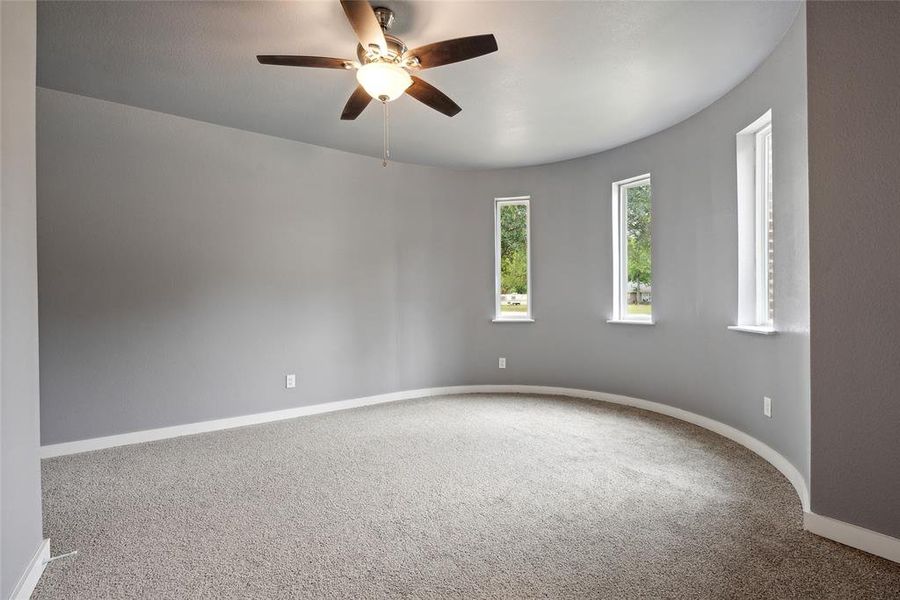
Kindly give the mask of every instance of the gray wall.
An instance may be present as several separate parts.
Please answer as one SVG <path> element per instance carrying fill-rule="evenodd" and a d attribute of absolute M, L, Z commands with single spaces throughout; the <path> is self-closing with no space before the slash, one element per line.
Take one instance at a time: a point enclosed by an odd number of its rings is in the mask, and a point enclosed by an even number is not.
<path fill-rule="evenodd" d="M 0 598 L 8 598 L 42 541 L 39 450 L 37 263 L 36 254 L 35 185 L 35 2 L 0 2 L 0 139 L 0 161 L 2 168 L 0 175 L 0 539 Z"/>
<path fill-rule="evenodd" d="M 809 439 L 805 38 L 802 14 L 780 47 L 758 71 L 726 97 L 688 121 L 644 140 L 592 157 L 533 168 L 496 171 L 459 171 L 395 164 L 383 170 L 376 160 L 54 91 L 39 89 L 39 236 L 42 346 L 42 443 L 47 444 L 392 391 L 443 385 L 498 383 L 559 385 L 622 393 L 674 405 L 731 424 L 778 449 L 806 475 Z M 737 251 L 735 134 L 771 107 L 775 113 L 775 164 L 778 336 L 766 337 L 727 331 L 737 316 Z M 648 171 L 654 176 L 655 328 L 606 324 L 611 308 L 610 182 Z M 493 197 L 533 194 L 534 324 L 493 324 Z M 762 395 L 774 397 L 774 418 L 762 416 Z M 298 373 L 298 389 L 283 389 L 284 372 Z M 497 356 L 508 357 L 508 369 L 497 370 Z"/>
<path fill-rule="evenodd" d="M 900 3 L 827 3 L 808 3 L 809 113 L 810 245 L 812 300 L 812 509 L 819 513 L 900 537 L 900 317 L 897 310 L 900 287 L 900 151 Z"/>

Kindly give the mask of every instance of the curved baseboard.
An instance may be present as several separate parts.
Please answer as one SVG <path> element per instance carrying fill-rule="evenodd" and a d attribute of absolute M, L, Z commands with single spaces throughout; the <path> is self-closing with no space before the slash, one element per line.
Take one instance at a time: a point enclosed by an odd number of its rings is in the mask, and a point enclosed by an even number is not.
<path fill-rule="evenodd" d="M 809 493 L 804 477 L 788 460 L 768 445 L 733 427 L 698 414 L 664 404 L 626 396 L 573 388 L 529 385 L 467 385 L 418 389 L 376 395 L 222 419 L 212 420 L 49 445 L 41 447 L 41 458 L 47 458 L 125 445 L 250 425 L 388 402 L 442 395 L 474 393 L 514 393 L 554 395 L 590 399 L 638 408 L 665 415 L 697 425 L 726 437 L 748 448 L 778 469 L 795 488 L 804 511 L 809 512 Z"/>
<path fill-rule="evenodd" d="M 777 451 L 759 440 L 733 427 L 704 416 L 664 404 L 626 396 L 588 390 L 561 387 L 526 385 L 467 385 L 419 389 L 389 393 L 299 407 L 289 409 L 200 422 L 42 446 L 41 457 L 48 458 L 113 447 L 269 422 L 395 401 L 442 395 L 482 393 L 509 393 L 554 395 L 595 400 L 633 407 L 665 415 L 688 422 L 728 438 L 752 451 L 768 462 L 786 477 L 797 493 L 804 512 L 804 528 L 813 533 L 900 563 L 900 540 L 810 512 L 808 488 L 805 479 L 798 469 Z"/>
<path fill-rule="evenodd" d="M 803 523 L 805 530 L 848 546 L 856 548 L 900 564 L 900 539 L 895 538 L 839 520 L 805 511 Z"/>
<path fill-rule="evenodd" d="M 794 488 L 799 498 L 804 512 L 809 512 L 809 493 L 805 478 L 795 466 L 777 451 L 759 440 L 733 427 L 707 417 L 668 405 L 627 396 L 569 388 L 545 386 L 475 386 L 479 387 L 500 387 L 510 393 L 532 393 L 584 398 L 633 407 L 669 416 L 698 426 L 728 438 L 752 451 L 768 462 L 784 475 Z"/>
<path fill-rule="evenodd" d="M 900 562 L 900 540 L 882 534 L 810 512 L 808 487 L 805 479 L 798 469 L 777 451 L 759 440 L 733 427 L 704 416 L 664 404 L 626 396 L 573 388 L 527 385 L 467 385 L 419 389 L 389 393 L 299 407 L 295 408 L 147 430 L 49 445 L 41 447 L 41 458 L 47 458 L 107 448 L 263 423 L 395 401 L 443 395 L 485 393 L 545 394 L 595 400 L 633 407 L 669 416 L 698 426 L 728 438 L 754 452 L 781 472 L 793 486 L 799 498 L 804 514 L 804 528 L 813 533 L 896 562 Z"/>

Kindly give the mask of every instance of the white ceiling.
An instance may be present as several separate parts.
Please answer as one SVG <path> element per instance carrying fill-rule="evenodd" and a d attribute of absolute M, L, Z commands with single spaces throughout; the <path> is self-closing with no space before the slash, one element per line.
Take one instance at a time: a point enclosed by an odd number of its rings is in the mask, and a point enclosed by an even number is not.
<path fill-rule="evenodd" d="M 500 52 L 423 72 L 422 77 L 445 92 L 464 109 L 457 117 L 446 117 L 405 96 L 391 104 L 393 156 L 395 160 L 456 167 L 501 167 L 544 163 L 590 154 L 638 139 L 679 122 L 716 100 L 750 74 L 776 46 L 798 12 L 798 2 L 382 2 L 396 12 L 394 32 L 412 47 L 444 39 L 494 32 Z M 320 2 L 38 2 L 38 85 L 243 129 L 374 156 L 381 154 L 382 118 L 379 105 L 373 103 L 356 121 L 339 121 L 340 110 L 356 85 L 353 72 L 264 66 L 254 60 L 257 53 L 353 57 L 356 41 L 337 0 Z"/>

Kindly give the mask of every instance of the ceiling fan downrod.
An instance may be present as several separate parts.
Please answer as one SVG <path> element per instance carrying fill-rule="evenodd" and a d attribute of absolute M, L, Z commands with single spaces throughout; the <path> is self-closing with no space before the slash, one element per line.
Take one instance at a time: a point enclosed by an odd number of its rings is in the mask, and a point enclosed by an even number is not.
<path fill-rule="evenodd" d="M 383 32 L 386 33 L 390 31 L 394 22 L 394 14 L 391 9 L 383 7 L 374 7 L 373 11 Z"/>

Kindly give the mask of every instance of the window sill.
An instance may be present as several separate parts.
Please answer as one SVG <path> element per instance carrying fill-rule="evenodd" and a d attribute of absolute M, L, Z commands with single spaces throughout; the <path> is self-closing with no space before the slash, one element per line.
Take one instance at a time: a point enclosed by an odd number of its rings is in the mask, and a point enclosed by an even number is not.
<path fill-rule="evenodd" d="M 533 323 L 535 319 L 528 317 L 501 317 L 492 319 L 492 322 L 497 323 Z"/>
<path fill-rule="evenodd" d="M 766 326 L 740 325 L 727 326 L 728 330 L 761 335 L 774 335 L 778 332 L 774 328 Z"/>
<path fill-rule="evenodd" d="M 639 325 L 648 326 L 652 326 L 656 324 L 654 320 L 630 320 L 612 319 L 605 321 L 609 324 Z"/>

